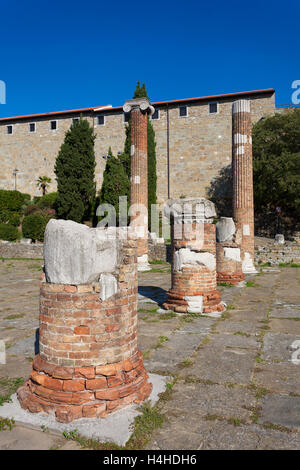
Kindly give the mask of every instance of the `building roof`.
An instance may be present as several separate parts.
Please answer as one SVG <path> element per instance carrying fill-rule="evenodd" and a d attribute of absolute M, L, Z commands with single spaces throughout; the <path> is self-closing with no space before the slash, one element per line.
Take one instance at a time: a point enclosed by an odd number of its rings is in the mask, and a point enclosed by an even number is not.
<path fill-rule="evenodd" d="M 256 90 L 215 95 L 181 99 L 165 101 L 156 102 L 152 102 L 153 106 L 161 106 L 184 103 L 202 101 L 206 101 L 224 99 L 242 96 L 250 96 L 264 94 L 270 94 L 276 91 L 272 88 L 266 89 Z M 77 114 L 89 112 L 112 111 L 119 111 L 123 109 L 123 106 L 113 107 L 110 104 L 105 106 L 99 106 L 84 108 L 60 111 L 27 115 L 8 117 L 0 118 L 0 122 L 17 120 L 30 119 L 44 118 L 53 116 L 57 116 L 69 114 Z"/>

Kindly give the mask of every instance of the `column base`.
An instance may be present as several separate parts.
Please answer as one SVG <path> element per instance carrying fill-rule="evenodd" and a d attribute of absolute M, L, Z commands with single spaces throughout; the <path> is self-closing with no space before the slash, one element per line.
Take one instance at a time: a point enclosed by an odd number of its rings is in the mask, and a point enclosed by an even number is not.
<path fill-rule="evenodd" d="M 137 261 L 138 272 L 139 271 L 147 271 L 151 270 L 151 267 L 148 262 L 148 256 L 149 255 L 145 254 L 141 256 L 138 256 Z"/>
<path fill-rule="evenodd" d="M 217 282 L 219 283 L 223 282 L 224 283 L 233 285 L 237 285 L 244 280 L 245 277 L 243 272 L 228 273 L 222 272 L 223 273 L 219 272 L 217 274 Z"/>
<path fill-rule="evenodd" d="M 202 293 L 197 293 L 197 295 L 188 296 L 184 294 L 170 290 L 168 293 L 168 297 L 167 301 L 163 304 L 163 308 L 168 310 L 172 310 L 178 313 L 201 313 L 206 314 L 210 313 L 221 312 L 227 309 L 221 301 L 221 296 L 218 290 Z"/>
<path fill-rule="evenodd" d="M 36 356 L 32 364 L 33 369 L 30 377 L 24 385 L 17 392 L 18 398 L 22 408 L 34 413 L 42 412 L 55 415 L 56 421 L 67 423 L 80 418 L 96 417 L 105 418 L 108 413 L 124 407 L 132 403 L 140 403 L 148 397 L 152 390 L 152 384 L 147 382 L 148 376 L 143 366 L 142 354 L 139 352 L 131 358 L 118 363 L 96 366 L 87 366 L 76 368 L 57 366 L 42 360 L 40 356 Z"/>
<path fill-rule="evenodd" d="M 244 274 L 254 274 L 258 273 L 258 272 L 255 267 L 254 262 L 249 253 L 245 252 L 244 257 L 242 264 L 242 270 Z"/>

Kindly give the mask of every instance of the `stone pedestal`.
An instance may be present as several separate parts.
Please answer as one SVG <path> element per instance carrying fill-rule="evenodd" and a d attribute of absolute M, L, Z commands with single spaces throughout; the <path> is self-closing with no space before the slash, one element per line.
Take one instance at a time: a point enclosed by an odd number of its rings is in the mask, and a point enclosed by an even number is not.
<path fill-rule="evenodd" d="M 69 422 L 80 417 L 105 417 L 108 413 L 134 402 L 140 402 L 150 395 L 152 385 L 146 381 L 148 377 L 143 365 L 143 360 L 137 346 L 137 285 L 136 240 L 127 238 L 127 228 L 91 229 L 70 221 L 51 220 L 47 226 L 45 236 L 45 277 L 41 280 L 40 293 L 40 327 L 39 354 L 34 358 L 31 376 L 18 391 L 18 397 L 22 407 L 32 412 L 44 412 L 54 414 L 59 422 Z M 63 262 L 59 270 L 55 261 L 60 258 Z M 97 252 L 90 253 L 96 240 Z M 91 265 L 89 256 L 95 257 Z"/>
<path fill-rule="evenodd" d="M 233 175 L 233 218 L 238 230 L 240 230 L 242 238 L 241 245 L 242 268 L 244 273 L 257 273 L 254 264 L 254 214 L 253 191 L 253 176 L 252 153 L 252 128 L 250 108 L 250 100 L 239 100 L 233 103 L 233 157 L 232 161 Z"/>
<path fill-rule="evenodd" d="M 217 279 L 217 281 L 235 285 L 244 280 L 244 274 L 242 271 L 242 265 L 240 244 L 237 243 L 238 234 L 236 232 L 235 225 L 232 218 L 221 217 L 219 222 L 216 225 L 216 236 L 217 240 L 216 249 Z"/>
<path fill-rule="evenodd" d="M 147 115 L 153 113 L 154 109 L 149 102 L 147 98 L 139 98 L 126 101 L 123 107 L 124 112 L 130 112 L 131 122 L 131 180 L 130 213 L 130 225 L 136 234 L 138 242 L 138 270 L 143 271 L 151 269 L 148 263 L 148 170 L 147 147 Z"/>
<path fill-rule="evenodd" d="M 224 306 L 221 302 L 220 293 L 217 289 L 216 270 L 216 226 L 212 223 L 215 215 L 215 209 L 213 203 L 203 198 L 188 198 L 168 201 L 165 210 L 165 215 L 170 216 L 172 225 L 172 286 L 168 293 L 168 298 L 163 308 L 185 313 L 212 313 L 224 311 Z"/>

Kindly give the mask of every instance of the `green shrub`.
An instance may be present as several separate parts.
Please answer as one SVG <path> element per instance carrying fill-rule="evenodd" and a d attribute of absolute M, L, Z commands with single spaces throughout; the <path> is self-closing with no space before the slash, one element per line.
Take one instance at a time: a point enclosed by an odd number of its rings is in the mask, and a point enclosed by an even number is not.
<path fill-rule="evenodd" d="M 43 241 L 44 239 L 44 234 L 45 228 L 50 218 L 40 213 L 34 213 L 24 217 L 22 225 L 22 230 L 24 238 L 30 238 L 34 240 Z"/>
<path fill-rule="evenodd" d="M 29 200 L 30 202 L 31 197 L 30 195 L 16 191 L 4 190 L 0 190 L 0 211 L 7 210 L 11 211 L 12 212 L 20 212 L 23 205 L 24 205 L 25 201 Z"/>
<path fill-rule="evenodd" d="M 26 216 L 27 216 L 34 213 L 39 212 L 40 212 L 40 208 L 35 204 L 31 204 L 27 206 L 24 213 L 25 215 Z"/>
<path fill-rule="evenodd" d="M 37 206 L 42 209 L 47 208 L 54 209 L 58 194 L 57 192 L 53 192 L 45 195 L 40 198 L 39 199 L 36 203 Z"/>
<path fill-rule="evenodd" d="M 16 212 L 11 212 L 7 210 L 2 210 L 4 211 L 0 211 L 0 222 L 3 223 L 7 223 L 16 227 L 18 227 L 20 224 L 21 219 L 20 214 L 19 214 Z"/>
<path fill-rule="evenodd" d="M 20 233 L 15 226 L 3 223 L 0 223 L 0 239 L 10 241 L 14 241 L 20 238 L 21 234 Z"/>

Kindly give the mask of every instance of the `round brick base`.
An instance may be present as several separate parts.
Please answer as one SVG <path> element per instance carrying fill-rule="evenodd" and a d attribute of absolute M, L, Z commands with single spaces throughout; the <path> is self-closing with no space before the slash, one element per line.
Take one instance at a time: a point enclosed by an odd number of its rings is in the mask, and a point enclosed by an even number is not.
<path fill-rule="evenodd" d="M 201 292 L 193 293 L 193 296 L 203 296 L 203 313 L 210 313 L 219 311 L 220 312 L 225 310 L 224 306 L 221 302 L 221 293 L 217 290 L 209 292 Z M 187 313 L 189 308 L 188 303 L 184 298 L 188 295 L 192 297 L 190 293 L 189 294 L 178 292 L 172 289 L 168 293 L 168 299 L 163 305 L 164 309 L 169 309 L 179 313 Z"/>
<path fill-rule="evenodd" d="M 64 367 L 50 364 L 36 356 L 32 364 L 33 369 L 30 378 L 18 391 L 18 398 L 22 407 L 34 413 L 43 412 L 55 415 L 57 421 L 67 423 L 82 417 L 99 417 L 103 418 L 109 413 L 132 403 L 140 403 L 148 397 L 152 390 L 152 384 L 147 382 L 148 376 L 143 366 L 142 354 L 139 352 L 129 359 L 116 363 L 98 366 L 89 366 L 76 368 Z"/>
<path fill-rule="evenodd" d="M 217 275 L 217 282 L 221 283 L 221 282 L 233 285 L 237 285 L 237 284 L 245 279 L 245 277 L 243 273 L 242 272 L 228 273 L 224 273 L 218 272 Z"/>

